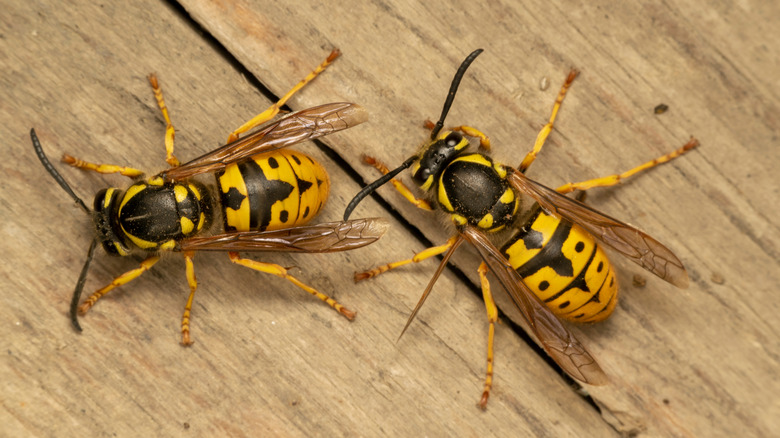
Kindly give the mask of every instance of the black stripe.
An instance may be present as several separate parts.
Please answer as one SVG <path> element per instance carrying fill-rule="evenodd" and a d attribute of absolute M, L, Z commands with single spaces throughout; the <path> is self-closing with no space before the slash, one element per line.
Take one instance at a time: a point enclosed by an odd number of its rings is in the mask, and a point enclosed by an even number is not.
<path fill-rule="evenodd" d="M 568 238 L 572 225 L 565 221 L 561 221 L 557 227 L 548 243 L 533 257 L 525 263 L 517 268 L 517 272 L 524 278 L 532 275 L 541 269 L 548 266 L 554 269 L 558 275 L 570 277 L 574 275 L 571 261 L 562 255 L 562 247 L 564 243 Z"/>
<path fill-rule="evenodd" d="M 280 180 L 268 180 L 258 163 L 253 160 L 248 160 L 238 166 L 245 183 L 249 200 L 250 214 L 250 229 L 265 230 L 271 220 L 271 208 L 274 203 L 285 199 L 291 194 L 294 188 L 291 184 Z"/>

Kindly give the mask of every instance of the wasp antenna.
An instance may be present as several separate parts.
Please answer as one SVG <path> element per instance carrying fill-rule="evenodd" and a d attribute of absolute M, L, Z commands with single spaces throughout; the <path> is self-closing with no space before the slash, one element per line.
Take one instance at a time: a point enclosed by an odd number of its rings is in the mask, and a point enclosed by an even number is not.
<path fill-rule="evenodd" d="M 444 120 L 453 102 L 456 93 L 462 78 L 470 65 L 478 55 L 482 53 L 484 49 L 477 49 L 467 56 L 460 66 L 455 75 L 452 82 L 440 117 L 431 133 L 431 140 L 435 139 L 441 129 L 443 128 Z"/>
<path fill-rule="evenodd" d="M 75 289 L 72 298 L 70 306 L 70 314 L 72 325 L 79 332 L 83 331 L 78 321 L 78 306 L 85 282 L 89 266 L 93 258 L 94 251 L 98 241 L 97 239 L 93 239 L 89 248 L 86 260 L 81 272 Z"/>
<path fill-rule="evenodd" d="M 45 154 L 34 129 L 31 129 L 30 134 L 35 151 L 41 163 L 47 171 L 54 179 L 76 202 L 86 213 L 90 214 L 91 210 L 86 205 L 73 191 L 64 179 L 54 167 Z"/>
<path fill-rule="evenodd" d="M 398 174 L 409 167 L 417 158 L 417 156 L 412 156 L 405 161 L 397 168 L 389 172 L 373 182 L 367 185 L 359 192 L 355 196 L 349 203 L 344 212 L 343 220 L 347 221 L 355 207 L 367 196 L 372 193 L 378 188 L 393 178 Z"/>

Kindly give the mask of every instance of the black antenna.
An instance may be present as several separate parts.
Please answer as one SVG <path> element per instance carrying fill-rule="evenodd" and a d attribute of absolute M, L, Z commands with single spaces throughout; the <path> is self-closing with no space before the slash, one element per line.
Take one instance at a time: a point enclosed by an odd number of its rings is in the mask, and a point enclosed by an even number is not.
<path fill-rule="evenodd" d="M 470 65 L 478 55 L 482 53 L 484 49 L 477 49 L 467 56 L 460 66 L 455 75 L 451 84 L 449 92 L 444 104 L 443 110 L 439 119 L 435 125 L 431 133 L 431 140 L 434 140 L 443 127 L 444 121 L 454 100 L 455 95 L 463 76 Z M 418 157 L 413 155 L 401 165 L 363 188 L 350 202 L 344 212 L 343 221 L 347 220 L 356 206 L 367 196 L 396 176 L 396 175 L 409 167 Z"/>
<path fill-rule="evenodd" d="M 390 180 L 398 174 L 409 167 L 417 158 L 417 156 L 412 156 L 404 162 L 397 168 L 389 172 L 373 182 L 364 187 L 350 202 L 344 212 L 343 220 L 347 221 L 353 210 L 365 197 Z"/>
<path fill-rule="evenodd" d="M 54 179 L 76 202 L 87 214 L 93 213 L 86 205 L 73 191 L 64 179 L 54 167 L 45 154 L 34 129 L 31 129 L 30 134 L 35 152 L 43 166 Z M 93 257 L 94 251 L 99 240 L 93 239 L 88 251 L 87 259 L 83 267 L 73 294 L 70 306 L 70 313 L 72 326 L 81 333 L 82 329 L 78 321 L 77 312 L 78 306 L 85 282 L 89 266 Z"/>
<path fill-rule="evenodd" d="M 51 163 L 45 154 L 39 141 L 34 129 L 31 129 L 30 134 L 35 151 L 41 163 L 47 171 L 54 179 L 76 202 L 86 213 L 91 214 L 91 211 L 80 198 L 76 195 L 68 184 Z"/>
<path fill-rule="evenodd" d="M 81 272 L 75 289 L 72 298 L 70 306 L 70 315 L 72 324 L 75 329 L 80 332 L 83 331 L 78 321 L 78 306 L 85 282 L 89 266 L 93 258 L 94 250 L 98 242 L 97 238 L 93 240 L 89 248 L 87 258 Z"/>
<path fill-rule="evenodd" d="M 431 140 L 435 139 L 441 129 L 443 128 L 444 120 L 453 102 L 456 93 L 462 78 L 470 65 L 478 55 L 482 53 L 484 49 L 477 49 L 467 56 L 460 66 L 454 77 L 450 87 L 450 89 L 444 104 L 443 110 L 440 117 L 431 133 Z"/>

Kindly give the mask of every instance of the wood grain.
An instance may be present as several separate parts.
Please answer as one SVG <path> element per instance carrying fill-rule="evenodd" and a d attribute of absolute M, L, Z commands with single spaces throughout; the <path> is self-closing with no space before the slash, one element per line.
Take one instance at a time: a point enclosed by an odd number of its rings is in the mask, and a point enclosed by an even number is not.
<path fill-rule="evenodd" d="M 130 6 L 3 2 L 0 68 L 0 135 L 4 138 L 0 200 L 5 262 L 0 269 L 4 351 L 2 424 L 9 435 L 264 435 L 601 436 L 642 433 L 653 436 L 767 436 L 778 428 L 778 305 L 773 294 L 779 282 L 778 186 L 772 173 L 780 161 L 777 79 L 780 6 L 770 2 L 663 4 L 564 3 L 366 2 L 339 5 L 319 2 L 182 1 L 183 9 L 148 0 Z M 332 47 L 340 47 L 344 56 L 288 104 L 294 110 L 332 101 L 355 101 L 370 110 L 370 123 L 325 138 L 325 143 L 367 181 L 376 175 L 358 161 L 365 151 L 393 165 L 410 155 L 426 137 L 421 121 L 438 116 L 450 80 L 462 57 L 478 46 L 486 49 L 466 76 L 447 122 L 474 125 L 491 136 L 496 157 L 512 165 L 529 149 L 569 68 L 581 69 L 547 145 L 528 175 L 550 186 L 621 171 L 680 146 L 694 133 L 703 145 L 698 150 L 619 187 L 591 191 L 590 204 L 640 228 L 673 249 L 691 273 L 692 286 L 683 292 L 652 277 L 642 289 L 632 285 L 633 274 L 650 277 L 632 264 L 614 257 L 624 291 L 614 316 L 603 324 L 571 328 L 611 375 L 611 386 L 587 389 L 602 411 L 597 411 L 550 368 L 546 360 L 505 324 L 498 326 L 495 388 L 486 413 L 476 408 L 484 372 L 485 314 L 474 286 L 446 271 L 415 323 L 397 344 L 395 340 L 435 267 L 433 261 L 355 285 L 351 274 L 425 248 L 408 229 L 417 229 L 434 244 L 449 236 L 441 222 L 410 206 L 388 187 L 379 193 L 400 215 L 385 238 L 368 248 L 341 254 L 256 256 L 286 266 L 301 266 L 294 274 L 359 312 L 353 324 L 286 282 L 234 266 L 219 254 L 199 254 L 195 260 L 200 285 L 193 313 L 193 348 L 178 346 L 178 327 L 187 292 L 183 263 L 173 254 L 139 279 L 104 298 L 82 321 L 85 331 L 79 336 L 69 326 L 66 307 L 91 236 L 90 222 L 50 180 L 33 155 L 28 132 L 34 126 L 52 159 L 64 152 L 86 159 L 157 171 L 164 167 L 163 124 L 145 76 L 157 72 L 173 119 L 179 159 L 193 158 L 222 144 L 229 132 L 270 103 L 243 75 L 248 71 L 275 95 L 281 95 L 327 55 Z M 336 220 L 359 187 L 337 163 L 312 144 L 297 147 L 323 161 L 332 175 L 332 196 L 320 220 Z M 126 186 L 126 179 L 58 167 L 84 201 L 106 185 Z M 86 288 L 95 289 L 137 263 L 99 255 Z M 462 250 L 454 264 L 474 282 L 477 262 L 472 250 Z M 390 216 L 372 200 L 362 203 L 355 216 Z M 659 102 L 671 107 L 663 116 L 652 113 Z"/>

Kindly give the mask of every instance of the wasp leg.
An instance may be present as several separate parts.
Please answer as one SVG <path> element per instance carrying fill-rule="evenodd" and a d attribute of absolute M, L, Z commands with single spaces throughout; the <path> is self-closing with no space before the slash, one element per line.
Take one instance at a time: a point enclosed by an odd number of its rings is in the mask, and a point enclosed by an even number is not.
<path fill-rule="evenodd" d="M 339 57 L 341 53 L 338 49 L 333 49 L 327 59 L 311 72 L 302 80 L 291 89 L 281 98 L 267 109 L 251 119 L 230 134 L 228 138 L 228 143 L 237 140 L 239 135 L 271 119 L 279 113 L 280 109 L 293 95 L 310 82 L 327 68 L 335 59 Z"/>
<path fill-rule="evenodd" d="M 414 255 L 412 258 L 389 263 L 375 268 L 371 270 L 354 274 L 354 280 L 355 282 L 371 278 L 388 271 L 410 263 L 417 263 L 434 256 L 439 255 L 447 251 L 454 244 L 457 239 L 457 236 L 453 236 L 444 244 L 428 248 Z"/>
<path fill-rule="evenodd" d="M 430 203 L 424 199 L 417 198 L 409 188 L 402 182 L 396 179 L 392 179 L 390 181 L 398 192 L 406 199 L 417 207 L 426 210 L 432 210 Z M 373 157 L 364 154 L 363 159 L 364 163 L 372 166 L 381 172 L 383 175 L 389 173 L 389 170 L 384 163 Z"/>
<path fill-rule="evenodd" d="M 533 148 L 532 151 L 527 154 L 517 169 L 521 172 L 525 172 L 535 159 L 537 155 L 545 144 L 546 140 L 553 128 L 555 119 L 567 92 L 572 83 L 579 73 L 576 69 L 572 69 L 569 73 L 566 80 L 561 88 L 557 97 L 550 117 L 547 124 L 542 128 L 538 135 Z"/>
<path fill-rule="evenodd" d="M 485 381 L 483 392 L 478 406 L 483 410 L 486 410 L 487 403 L 493 380 L 494 350 L 494 341 L 495 325 L 498 319 L 498 314 L 496 305 L 494 301 L 488 280 L 486 274 L 488 270 L 486 263 L 482 262 L 479 267 L 478 271 L 480 278 L 484 302 L 486 307 L 489 325 L 487 348 L 487 365 Z"/>
<path fill-rule="evenodd" d="M 479 148 L 484 151 L 490 151 L 491 147 L 490 141 L 488 136 L 475 128 L 469 126 L 462 125 L 462 126 L 453 127 L 451 130 L 460 132 L 467 136 L 475 138 L 479 138 L 480 142 Z"/>
<path fill-rule="evenodd" d="M 136 178 L 143 175 L 143 171 L 136 169 L 122 166 L 105 164 L 97 164 L 84 161 L 73 157 L 67 154 L 63 154 L 62 161 L 74 167 L 81 168 L 79 169 L 93 171 L 104 174 L 110 174 L 117 173 L 132 178 Z"/>
<path fill-rule="evenodd" d="M 155 98 L 166 123 L 165 143 L 166 153 L 166 161 L 171 167 L 175 167 L 179 166 L 180 162 L 174 155 L 174 143 L 175 131 L 170 119 L 166 105 L 164 100 L 162 91 L 158 83 L 156 75 L 152 73 L 147 77 L 153 89 Z"/>
<path fill-rule="evenodd" d="M 195 252 L 189 251 L 183 253 L 185 260 L 186 272 L 186 276 L 190 289 L 190 294 L 182 317 L 181 330 L 182 339 L 181 340 L 181 345 L 186 346 L 190 346 L 193 342 L 190 338 L 190 316 L 195 292 L 197 288 L 197 282 L 194 270 L 194 265 L 192 260 Z"/>
<path fill-rule="evenodd" d="M 488 136 L 482 132 L 473 127 L 462 125 L 456 127 L 448 128 L 452 131 L 458 131 L 462 133 L 467 136 L 475 138 L 479 138 L 480 142 L 479 148 L 484 151 L 489 151 L 491 148 L 491 144 Z M 432 121 L 426 120 L 424 124 L 425 129 L 434 130 L 435 125 Z"/>
<path fill-rule="evenodd" d="M 152 255 L 143 261 L 138 268 L 126 272 L 117 277 L 109 284 L 93 293 L 78 309 L 80 314 L 85 314 L 98 300 L 116 287 L 123 285 L 133 280 L 150 269 L 160 259 L 160 255 Z"/>
<path fill-rule="evenodd" d="M 616 174 L 575 183 L 566 183 L 555 190 L 563 194 L 578 190 L 586 190 L 596 187 L 606 187 L 618 184 L 621 180 L 626 179 L 638 173 L 669 161 L 676 158 L 699 145 L 699 141 L 692 137 L 687 143 L 678 149 L 670 153 L 649 161 L 628 171 L 620 174 Z"/>
<path fill-rule="evenodd" d="M 237 252 L 230 251 L 229 256 L 231 261 L 242 266 L 258 271 L 274 275 L 287 280 L 307 292 L 313 295 L 329 305 L 338 312 L 349 320 L 353 320 L 355 316 L 355 312 L 347 309 L 333 299 L 311 287 L 306 285 L 296 278 L 287 273 L 288 270 L 280 265 L 262 262 L 241 258 Z"/>

